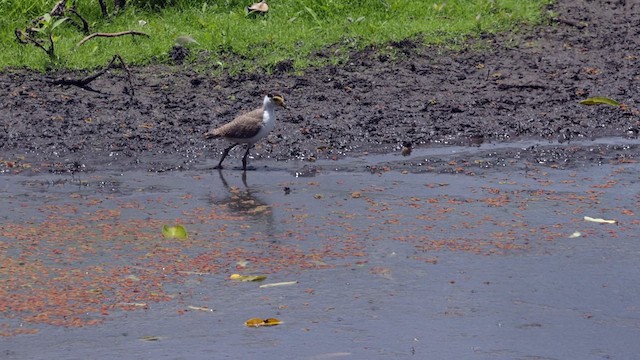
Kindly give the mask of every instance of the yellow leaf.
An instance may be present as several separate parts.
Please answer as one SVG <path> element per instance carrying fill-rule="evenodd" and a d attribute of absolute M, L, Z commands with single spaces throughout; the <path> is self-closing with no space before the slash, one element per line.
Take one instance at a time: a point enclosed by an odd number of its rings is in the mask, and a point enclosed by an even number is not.
<path fill-rule="evenodd" d="M 186 239 L 187 237 L 187 232 L 185 227 L 181 225 L 172 226 L 164 225 L 162 229 L 162 233 L 164 237 L 169 238 Z"/>
<path fill-rule="evenodd" d="M 612 99 L 605 97 L 593 97 L 580 101 L 579 103 L 583 105 L 598 105 L 602 104 L 614 106 L 618 106 L 622 105 L 618 102 Z"/>
<path fill-rule="evenodd" d="M 245 320 L 245 325 L 249 327 L 271 326 L 273 326 L 278 325 L 282 323 L 279 319 L 273 318 L 264 319 L 258 318 L 252 318 L 246 321 Z"/>
<path fill-rule="evenodd" d="M 278 325 L 282 323 L 282 321 L 276 318 L 269 318 L 264 320 L 265 324 L 265 326 L 273 326 Z"/>
<path fill-rule="evenodd" d="M 233 274 L 228 277 L 232 280 L 245 282 L 262 281 L 266 279 L 266 276 L 260 275 L 247 275 Z"/>
<path fill-rule="evenodd" d="M 249 327 L 254 327 L 263 326 L 265 322 L 264 321 L 263 319 L 259 318 L 252 318 L 246 321 L 245 320 L 245 325 Z"/>

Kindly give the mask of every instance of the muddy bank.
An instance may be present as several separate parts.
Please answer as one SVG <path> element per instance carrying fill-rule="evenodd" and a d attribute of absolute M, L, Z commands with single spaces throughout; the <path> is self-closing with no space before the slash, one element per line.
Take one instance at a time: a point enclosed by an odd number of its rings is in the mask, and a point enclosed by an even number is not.
<path fill-rule="evenodd" d="M 421 46 L 414 40 L 391 44 L 399 58 L 391 59 L 374 48 L 352 55 L 348 64 L 309 70 L 301 75 L 282 73 L 267 76 L 254 74 L 222 78 L 194 72 L 186 67 L 155 66 L 133 69 L 135 95 L 131 96 L 124 75 L 115 71 L 91 83 L 98 93 L 72 87 L 53 86 L 49 79 L 80 74 L 39 74 L 8 70 L 0 74 L 0 89 L 5 95 L 0 98 L 0 170 L 15 172 L 27 168 L 45 171 L 72 171 L 97 168 L 111 164 L 124 168 L 141 168 L 155 171 L 191 167 L 209 162 L 213 164 L 226 144 L 221 141 L 206 141 L 200 136 L 211 127 L 231 119 L 240 112 L 258 106 L 263 93 L 274 91 L 284 94 L 291 110 L 279 114 L 279 124 L 269 138 L 255 146 L 250 163 L 257 167 L 268 165 L 268 158 L 282 161 L 328 159 L 366 154 L 400 152 L 404 143 L 416 148 L 453 145 L 476 146 L 480 144 L 534 138 L 561 142 L 608 137 L 638 137 L 640 99 L 640 4 L 634 1 L 612 1 L 594 7 L 588 1 L 562 1 L 551 8 L 555 15 L 548 25 L 480 39 L 460 52 L 452 52 Z M 592 96 L 607 96 L 624 103 L 626 108 L 581 106 L 578 101 Z M 555 164 L 564 164 L 571 155 L 570 147 L 551 145 Z M 639 152 L 636 146 L 624 147 L 621 157 L 635 160 Z M 228 160 L 230 166 L 239 166 L 242 150 L 234 150 Z M 523 151 L 517 157 L 536 162 L 539 153 Z M 605 147 L 600 151 L 615 159 L 621 156 L 609 153 L 620 149 Z"/>

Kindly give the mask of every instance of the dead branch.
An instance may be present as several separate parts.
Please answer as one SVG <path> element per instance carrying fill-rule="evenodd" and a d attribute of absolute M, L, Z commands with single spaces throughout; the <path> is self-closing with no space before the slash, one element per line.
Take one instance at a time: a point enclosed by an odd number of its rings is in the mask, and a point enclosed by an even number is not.
<path fill-rule="evenodd" d="M 28 44 L 30 43 L 41 49 L 47 53 L 51 59 L 54 55 L 54 43 L 50 34 L 48 38 L 49 42 L 49 48 L 45 47 L 44 42 L 41 40 L 33 36 L 35 32 L 30 29 L 26 29 L 26 32 L 19 29 L 15 29 L 14 32 L 18 42 L 21 44 Z"/>
<path fill-rule="evenodd" d="M 98 0 L 100 8 L 101 8 L 101 12 L 104 18 L 106 18 L 108 17 L 108 13 L 106 5 L 104 1 L 105 0 Z"/>
<path fill-rule="evenodd" d="M 104 68 L 92 75 L 83 78 L 75 79 L 66 78 L 53 80 L 52 83 L 55 85 L 67 85 L 76 86 L 82 88 L 86 90 L 96 92 L 100 92 L 88 86 L 90 83 L 105 73 L 110 69 L 118 67 L 122 67 L 126 72 L 130 90 L 130 95 L 134 97 L 134 91 L 132 81 L 131 73 L 120 55 L 116 54 L 111 60 Z M 116 60 L 119 60 L 119 65 L 115 65 Z"/>
<path fill-rule="evenodd" d="M 543 89 L 541 90 L 547 89 L 547 86 L 543 85 L 544 84 L 528 83 L 521 84 L 503 83 L 499 83 L 497 87 L 499 91 L 500 90 L 506 90 L 511 89 L 513 88 L 522 90 L 529 89 Z"/>
<path fill-rule="evenodd" d="M 574 20 L 562 18 L 554 18 L 553 20 L 559 23 L 575 27 L 579 29 L 582 29 L 588 26 L 586 23 L 580 22 Z"/>
<path fill-rule="evenodd" d="M 46 52 L 48 52 L 48 50 L 43 46 L 42 41 L 31 36 L 26 32 L 19 29 L 15 29 L 14 32 L 15 35 L 17 40 L 20 44 L 27 44 L 31 43 L 40 48 Z"/>
<path fill-rule="evenodd" d="M 70 7 L 67 11 L 72 14 L 79 18 L 82 23 L 82 31 L 85 35 L 89 34 L 89 25 L 87 21 L 84 18 L 77 10 L 77 3 L 78 2 L 74 1 L 71 8 Z"/>
<path fill-rule="evenodd" d="M 146 33 L 139 31 L 134 30 L 130 30 L 128 31 L 124 31 L 116 33 L 94 33 L 87 36 L 80 41 L 76 46 L 80 46 L 81 45 L 87 41 L 95 37 L 116 37 L 126 35 L 137 35 L 149 37 L 150 36 Z"/>
<path fill-rule="evenodd" d="M 115 0 L 113 1 L 114 5 L 114 13 L 117 13 L 125 8 L 126 4 L 126 0 Z M 105 19 L 109 17 L 107 6 L 104 0 L 98 0 L 102 15 Z"/>
<path fill-rule="evenodd" d="M 60 17 L 64 16 L 68 0 L 60 0 L 59 2 L 55 4 L 53 8 L 49 14 L 54 17 Z"/>
<path fill-rule="evenodd" d="M 124 9 L 126 4 L 126 0 L 114 0 L 114 4 L 116 9 L 119 11 Z"/>

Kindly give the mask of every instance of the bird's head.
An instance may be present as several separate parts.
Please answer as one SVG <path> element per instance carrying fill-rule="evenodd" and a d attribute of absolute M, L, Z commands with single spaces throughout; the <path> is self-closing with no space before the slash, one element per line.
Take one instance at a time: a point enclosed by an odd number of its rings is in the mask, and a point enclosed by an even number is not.
<path fill-rule="evenodd" d="M 285 105 L 284 98 L 282 95 L 271 95 L 271 94 L 266 96 L 272 100 L 275 104 L 284 108 L 287 109 L 287 106 Z"/>

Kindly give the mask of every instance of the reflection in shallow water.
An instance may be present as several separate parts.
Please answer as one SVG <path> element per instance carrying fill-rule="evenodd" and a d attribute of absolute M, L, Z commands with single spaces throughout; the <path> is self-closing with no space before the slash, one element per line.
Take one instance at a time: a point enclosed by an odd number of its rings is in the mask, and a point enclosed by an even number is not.
<path fill-rule="evenodd" d="M 360 158 L 317 165 L 312 177 L 297 177 L 290 171 L 145 173 L 93 174 L 84 187 L 58 185 L 33 192 L 34 184 L 56 183 L 60 175 L 18 176 L 3 177 L 0 234 L 0 332 L 38 332 L 0 342 L 0 351 L 7 359 L 74 358 L 108 359 L 142 353 L 141 358 L 166 358 L 166 354 L 189 354 L 190 359 L 230 358 L 257 359 L 302 359 L 349 353 L 356 359 L 384 358 L 489 359 L 536 358 L 632 358 L 640 352 L 637 301 L 640 282 L 638 274 L 640 193 L 639 164 L 627 163 L 563 170 L 533 165 L 526 168 L 478 175 L 415 174 L 392 171 L 332 172 L 330 166 L 348 166 Z M 235 272 L 266 275 L 273 282 L 297 280 L 299 285 L 261 289 L 257 284 L 229 282 L 228 275 Z M 164 239 L 159 232 L 162 225 L 180 219 L 190 232 L 187 240 Z M 250 317 L 278 317 L 284 323 L 275 329 L 248 329 L 242 324 Z M 587 223 L 584 216 L 618 220 L 618 225 Z M 117 182 L 118 193 L 100 191 L 96 184 Z M 145 310 L 125 311 L 116 304 L 146 304 Z M 248 266 L 238 270 L 237 261 L 250 258 Z M 138 340 L 151 336 L 159 340 L 151 343 Z M 369 158 L 361 161 L 380 166 Z"/>
<path fill-rule="evenodd" d="M 247 223 L 256 229 L 256 233 L 262 231 L 270 238 L 272 242 L 278 242 L 275 236 L 276 232 L 273 211 L 272 207 L 264 200 L 259 196 L 259 192 L 249 186 L 247 182 L 247 171 L 242 171 L 241 176 L 242 186 L 230 186 L 224 174 L 224 170 L 216 169 L 221 183 L 226 192 L 224 196 L 220 197 L 213 194 L 210 199 L 210 204 L 218 206 L 223 205 L 232 213 L 244 217 Z"/>

